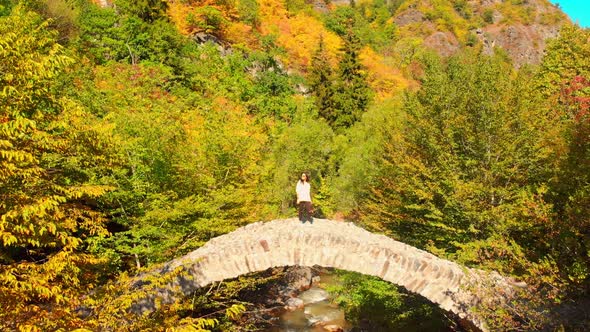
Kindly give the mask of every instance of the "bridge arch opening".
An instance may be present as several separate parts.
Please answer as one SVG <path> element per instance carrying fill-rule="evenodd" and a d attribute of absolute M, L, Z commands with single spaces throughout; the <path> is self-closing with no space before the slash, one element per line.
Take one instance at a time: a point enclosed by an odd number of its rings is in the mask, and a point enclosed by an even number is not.
<path fill-rule="evenodd" d="M 194 298 L 222 298 L 234 303 L 249 303 L 244 320 L 266 330 L 278 331 L 299 330 L 316 324 L 342 327 L 346 330 L 355 327 L 367 331 L 480 331 L 475 327 L 456 315 L 441 308 L 422 296 L 408 291 L 402 287 L 374 277 L 347 271 L 321 267 L 284 266 L 247 274 L 203 287 L 179 300 L 191 303 Z M 209 308 L 202 311 L 197 304 L 192 316 L 206 316 L 214 312 L 218 312 L 219 308 Z M 247 286 L 237 291 L 236 287 L 243 284 Z M 231 300 L 226 299 L 229 293 L 233 294 Z M 342 305 L 337 308 L 334 304 Z M 359 298 L 365 299 L 359 302 Z"/>

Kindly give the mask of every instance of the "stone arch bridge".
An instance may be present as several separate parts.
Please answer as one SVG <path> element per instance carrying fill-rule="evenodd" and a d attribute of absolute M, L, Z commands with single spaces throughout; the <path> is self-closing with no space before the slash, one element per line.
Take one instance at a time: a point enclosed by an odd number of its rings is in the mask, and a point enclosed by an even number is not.
<path fill-rule="evenodd" d="M 330 267 L 375 276 L 423 296 L 440 307 L 457 315 L 464 321 L 481 330 L 486 330 L 484 323 L 470 309 L 480 301 L 472 286 L 484 282 L 490 282 L 505 289 L 511 288 L 512 284 L 498 274 L 466 268 L 385 236 L 371 233 L 351 223 L 320 219 L 315 219 L 313 224 L 308 223 L 302 224 L 296 218 L 249 224 L 232 232 L 212 239 L 202 247 L 170 262 L 155 273 L 163 273 L 182 267 L 185 276 L 179 276 L 173 284 L 184 294 L 188 294 L 197 288 L 252 272 L 263 271 L 272 267 L 300 265 Z M 156 307 L 154 297 L 145 299 L 131 307 L 134 312 L 151 311 Z M 158 295 L 165 302 L 170 302 L 176 295 L 171 291 L 161 289 Z"/>

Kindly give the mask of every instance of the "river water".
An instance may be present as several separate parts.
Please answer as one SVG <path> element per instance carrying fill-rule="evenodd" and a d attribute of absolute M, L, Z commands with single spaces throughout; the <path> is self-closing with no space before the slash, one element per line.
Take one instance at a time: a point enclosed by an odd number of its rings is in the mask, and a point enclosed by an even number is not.
<path fill-rule="evenodd" d="M 331 299 L 330 294 L 323 288 L 338 281 L 331 274 L 321 274 L 319 283 L 314 283 L 311 288 L 299 294 L 297 298 L 302 299 L 305 307 L 292 311 L 287 311 L 280 316 L 277 325 L 266 330 L 266 332 L 325 332 L 324 326 L 333 325 L 339 326 L 345 331 L 349 331 L 352 327 L 350 323 L 346 321 L 343 311 L 335 304 L 331 303 Z"/>

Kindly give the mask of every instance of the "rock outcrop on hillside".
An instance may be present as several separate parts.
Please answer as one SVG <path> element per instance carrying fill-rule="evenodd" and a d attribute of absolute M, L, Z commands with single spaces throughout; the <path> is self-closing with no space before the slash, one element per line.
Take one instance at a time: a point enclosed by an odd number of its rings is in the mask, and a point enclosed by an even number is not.
<path fill-rule="evenodd" d="M 535 64 L 541 61 L 548 40 L 557 36 L 562 25 L 568 22 L 567 16 L 547 0 L 522 0 L 509 2 L 501 0 L 471 0 L 465 1 L 463 7 L 457 6 L 458 1 L 449 1 L 447 8 L 453 7 L 455 18 L 458 24 L 469 25 L 471 29 L 467 37 L 458 35 L 458 27 L 449 26 L 440 23 L 441 18 L 433 17 L 432 12 L 441 4 L 436 5 L 430 0 L 408 0 L 409 5 L 401 5 L 393 20 L 402 30 L 405 26 L 413 25 L 415 31 L 421 31 L 425 46 L 435 50 L 443 56 L 451 55 L 463 45 L 474 42 L 474 37 L 480 42 L 484 53 L 492 53 L 495 47 L 503 48 L 512 59 L 516 68 L 528 63 Z M 416 25 L 420 25 L 421 29 L 415 29 Z"/>
<path fill-rule="evenodd" d="M 508 55 L 513 59 L 515 66 L 519 67 L 526 63 L 539 64 L 543 56 L 547 40 L 558 36 L 560 26 L 548 26 L 536 24 L 530 25 L 517 24 L 507 26 L 492 26 L 482 29 L 476 31 L 478 37 L 483 44 L 484 49 L 484 53 L 491 54 L 494 47 L 499 47 L 507 51 Z"/>
<path fill-rule="evenodd" d="M 460 48 L 460 44 L 456 37 L 450 32 L 444 32 L 438 31 L 425 38 L 424 43 L 426 46 L 436 50 L 440 55 L 445 56 L 449 56 L 453 54 Z"/>
<path fill-rule="evenodd" d="M 442 56 L 448 56 L 453 54 L 463 46 L 479 42 L 485 54 L 492 53 L 495 47 L 503 48 L 512 59 L 516 68 L 528 63 L 535 64 L 541 61 L 548 40 L 557 36 L 562 25 L 569 21 L 567 16 L 547 0 L 514 0 L 510 1 L 500 0 L 450 0 L 446 2 L 427 0 L 406 0 L 399 6 L 392 19 L 404 36 L 418 37 L 423 38 L 425 46 L 435 50 Z M 338 0 L 331 3 L 340 6 L 349 4 L 350 0 Z"/>
<path fill-rule="evenodd" d="M 416 33 L 418 37 L 423 37 L 425 47 L 433 49 L 443 56 L 450 56 L 463 46 L 479 41 L 484 53 L 492 53 L 495 47 L 503 48 L 512 59 L 516 68 L 528 63 L 536 64 L 541 61 L 548 39 L 557 37 L 561 26 L 568 21 L 566 16 L 556 7 L 545 0 L 522 0 L 509 2 L 501 0 L 472 0 L 464 1 L 460 7 L 457 1 L 449 1 L 445 6 L 430 0 L 408 0 L 398 8 L 393 20 L 400 29 Z M 469 26 L 469 31 L 467 35 L 460 29 L 465 26 Z M 443 15 L 439 14 L 445 7 L 447 11 Z M 457 26 L 450 25 L 449 21 L 456 22 Z"/>

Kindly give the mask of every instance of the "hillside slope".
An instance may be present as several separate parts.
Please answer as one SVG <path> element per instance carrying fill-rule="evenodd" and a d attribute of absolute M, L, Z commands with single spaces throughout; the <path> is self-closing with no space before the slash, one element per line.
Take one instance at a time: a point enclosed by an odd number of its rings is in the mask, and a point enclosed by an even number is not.
<path fill-rule="evenodd" d="M 274 45 L 282 50 L 276 55 L 288 69 L 303 73 L 307 72 L 313 54 L 322 37 L 333 67 L 337 63 L 346 25 L 350 24 L 364 46 L 361 52 L 361 58 L 367 70 L 369 83 L 376 92 L 378 97 L 385 98 L 395 95 L 409 86 L 414 85 L 411 65 L 415 56 L 425 49 L 431 49 L 443 56 L 454 55 L 460 48 L 471 47 L 480 48 L 484 54 L 491 54 L 495 48 L 504 49 L 516 68 L 526 64 L 539 64 L 543 55 L 547 40 L 557 36 L 562 25 L 569 23 L 567 16 L 547 0 L 359 0 L 352 3 L 348 0 L 304 0 L 294 1 L 272 0 L 247 0 L 225 1 L 210 0 L 192 1 L 170 0 L 168 4 L 168 14 L 181 32 L 187 35 L 211 36 L 220 43 L 255 50 Z M 116 1 L 95 1 L 102 6 L 112 6 Z"/>
<path fill-rule="evenodd" d="M 203 32 L 218 35 L 231 44 L 242 44 L 251 47 L 260 46 L 260 37 L 272 35 L 276 37 L 278 44 L 286 48 L 288 56 L 283 59 L 300 69 L 308 65 L 320 35 L 325 38 L 327 48 L 334 57 L 339 46 L 338 39 L 325 23 L 325 17 L 331 15 L 341 7 L 354 7 L 375 30 L 392 28 L 396 31 L 389 40 L 390 45 L 404 44 L 411 39 L 428 48 L 436 50 L 440 55 L 447 56 L 454 54 L 460 47 L 471 46 L 482 47 L 485 53 L 491 53 L 495 47 L 504 49 L 517 67 L 527 63 L 537 64 L 541 60 L 546 44 L 546 40 L 557 36 L 562 25 L 570 22 L 568 17 L 556 6 L 545 0 L 356 0 L 317 0 L 283 1 L 279 0 L 193 1 L 170 0 L 169 11 L 173 20 L 182 32 L 188 35 Z M 98 5 L 111 6 L 117 1 L 107 0 L 94 0 Z M 383 8 L 390 12 L 383 15 Z"/>

